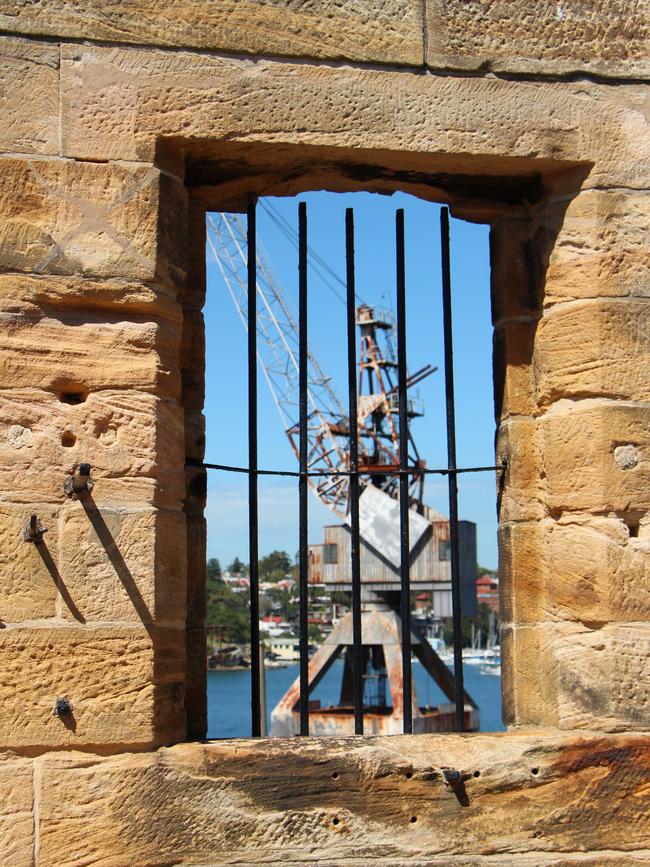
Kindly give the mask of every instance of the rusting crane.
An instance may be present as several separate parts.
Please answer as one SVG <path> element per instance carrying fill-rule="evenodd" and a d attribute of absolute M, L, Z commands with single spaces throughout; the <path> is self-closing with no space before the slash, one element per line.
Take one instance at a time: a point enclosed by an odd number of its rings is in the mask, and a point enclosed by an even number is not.
<path fill-rule="evenodd" d="M 397 612 L 395 581 L 399 582 L 394 543 L 399 524 L 395 511 L 398 499 L 399 441 L 399 415 L 396 376 L 397 363 L 393 346 L 394 318 L 391 312 L 359 301 L 355 314 L 359 336 L 357 420 L 361 482 L 361 540 L 368 574 L 362 574 L 363 592 L 362 635 L 365 690 L 364 715 L 369 733 L 397 733 L 404 712 L 401 667 L 401 621 Z M 298 457 L 298 400 L 299 354 L 297 321 L 258 241 L 257 268 L 257 357 L 293 452 Z M 314 494 L 344 523 L 334 529 L 345 539 L 349 517 L 350 421 L 314 354 L 308 351 L 308 482 Z M 309 663 L 309 689 L 310 693 L 341 653 L 346 649 L 340 704 L 334 708 L 310 707 L 310 731 L 314 734 L 352 734 L 352 654 L 346 650 L 352 645 L 351 614 L 341 620 Z M 211 214 L 207 221 L 207 242 L 242 323 L 247 328 L 248 290 L 246 223 L 238 214 Z M 421 458 L 408 425 L 409 492 L 411 553 L 415 561 L 422 556 L 423 562 L 449 538 L 449 521 L 423 504 L 425 462 Z M 452 703 L 455 699 L 454 678 L 422 634 L 411 635 L 412 651 Z M 271 735 L 293 735 L 297 730 L 300 689 L 297 680 L 273 710 Z M 413 731 L 444 731 L 453 729 L 453 704 L 421 709 L 413 688 Z M 443 585 L 439 574 L 450 570 L 444 562 L 435 575 L 426 572 L 413 582 L 421 590 Z M 478 707 L 465 692 L 465 731 L 478 729 Z M 349 590 L 350 578 L 344 571 L 329 569 L 331 588 Z M 437 369 L 428 364 L 407 378 L 408 387 L 414 386 Z M 266 202 L 260 203 L 291 240 L 291 227 Z M 323 278 L 335 276 L 327 264 L 312 252 L 312 265 Z M 411 397 L 407 405 L 408 421 L 424 414 L 418 399 Z M 475 536 L 469 535 L 467 548 L 475 547 Z M 391 705 L 383 698 L 389 685 Z M 475 573 L 475 563 L 469 562 L 468 574 Z"/>
<path fill-rule="evenodd" d="M 396 385 L 393 372 L 397 365 L 391 337 L 394 327 L 393 313 L 360 303 L 357 312 L 357 323 L 360 329 L 359 406 L 360 470 L 395 470 L 398 465 L 399 426 Z M 257 310 L 258 360 L 294 454 L 298 456 L 298 326 L 290 304 L 273 273 L 267 258 L 258 241 L 257 274 Z M 308 424 L 308 473 L 349 471 L 349 421 L 336 394 L 313 352 L 308 351 L 308 398 L 310 409 Z M 207 243 L 243 326 L 247 328 L 248 293 L 245 219 L 237 214 L 214 213 L 207 217 Z M 349 513 L 348 493 L 349 479 L 346 475 L 311 476 L 308 483 L 318 499 L 344 521 Z M 394 475 L 366 475 L 366 480 L 395 497 L 396 484 Z M 424 475 L 415 473 L 411 485 L 412 503 L 422 508 Z M 409 433 L 411 448 L 409 463 L 415 471 L 425 466 Z M 409 377 L 409 388 L 436 370 L 430 364 Z M 416 399 L 410 399 L 409 412 L 412 417 L 422 414 Z M 323 270 L 319 257 L 314 256 L 313 267 Z M 262 201 L 261 206 L 269 210 L 269 205 Z"/>

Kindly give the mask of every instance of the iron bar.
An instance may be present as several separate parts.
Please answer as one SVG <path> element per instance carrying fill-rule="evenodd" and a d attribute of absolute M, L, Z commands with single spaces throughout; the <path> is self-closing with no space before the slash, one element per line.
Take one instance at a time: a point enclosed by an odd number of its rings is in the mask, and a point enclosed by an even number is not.
<path fill-rule="evenodd" d="M 258 423 L 257 400 L 257 257 L 256 218 L 256 198 L 251 196 L 248 203 L 247 216 L 247 253 L 248 323 L 247 339 L 248 345 L 248 451 L 249 473 L 248 477 L 249 533 L 250 624 L 251 630 L 251 726 L 253 737 L 260 737 L 262 732 L 261 717 L 260 686 L 261 667 L 259 654 L 257 650 L 259 646 L 259 562 L 258 539 L 258 452 L 257 431 Z"/>
<path fill-rule="evenodd" d="M 455 703 L 456 730 L 460 732 L 464 731 L 464 689 L 461 622 L 461 596 L 458 528 L 458 494 L 456 464 L 455 404 L 454 390 L 450 255 L 449 212 L 447 208 L 442 208 L 440 213 L 441 237 L 443 322 L 447 441 L 449 475 L 448 483 L 450 535 L 450 552 L 454 657 Z"/>
<path fill-rule="evenodd" d="M 299 321 L 298 325 L 299 335 L 299 606 L 300 695 L 299 705 L 300 715 L 300 735 L 305 736 L 309 734 L 308 615 L 308 486 L 307 481 L 308 459 L 308 346 L 307 262 L 307 210 L 305 202 L 300 202 L 298 211 L 299 221 Z"/>
<path fill-rule="evenodd" d="M 362 641 L 361 608 L 360 534 L 359 523 L 359 479 L 357 377 L 356 338 L 354 220 L 353 209 L 348 208 L 345 215 L 346 249 L 347 332 L 349 418 L 350 488 L 349 492 L 351 543 L 352 612 L 354 724 L 355 734 L 363 734 L 363 671 L 364 663 Z"/>
<path fill-rule="evenodd" d="M 403 693 L 403 733 L 408 734 L 412 733 L 412 699 L 410 565 L 409 518 L 409 486 L 407 470 L 408 466 L 408 425 L 406 340 L 405 259 L 404 209 L 398 209 L 396 215 L 397 342 L 398 376 L 399 440 L 399 462 L 401 473 L 399 477 L 400 533 L 400 546 L 401 616 L 402 634 L 401 638 Z"/>
<path fill-rule="evenodd" d="M 408 468 L 404 471 L 387 467 L 379 469 L 367 468 L 363 470 L 362 475 L 377 475 L 398 477 L 402 475 L 410 476 L 414 475 L 431 474 L 446 476 L 490 471 L 503 472 L 508 466 L 504 463 L 500 465 L 450 469 L 446 468 L 431 469 L 427 468 Z M 185 465 L 200 467 L 208 469 L 247 474 L 249 471 L 247 467 L 207 463 L 197 461 L 187 460 Z M 298 478 L 302 475 L 299 471 L 281 470 L 270 470 L 257 468 L 257 476 L 273 476 Z M 337 470 L 327 471 L 309 471 L 303 475 L 307 477 L 328 477 L 351 476 L 352 472 L 348 470 Z"/>

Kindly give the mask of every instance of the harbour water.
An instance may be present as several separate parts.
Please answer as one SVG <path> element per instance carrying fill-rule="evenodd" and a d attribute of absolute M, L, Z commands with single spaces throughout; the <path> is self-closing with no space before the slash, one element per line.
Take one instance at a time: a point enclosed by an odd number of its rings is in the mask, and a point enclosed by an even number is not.
<path fill-rule="evenodd" d="M 212 739 L 244 737 L 250 736 L 250 670 L 229 671 L 208 671 L 208 737 Z M 505 731 L 501 716 L 501 678 L 492 674 L 482 674 L 478 665 L 464 665 L 465 688 L 479 705 L 481 718 L 481 731 Z M 267 713 L 267 729 L 270 729 L 270 712 L 298 675 L 298 664 L 294 663 L 285 668 L 266 670 Z M 311 699 L 320 699 L 322 706 L 338 703 L 343 664 L 342 660 L 338 660 L 312 694 Z M 413 664 L 414 681 L 420 705 L 434 705 L 448 701 L 418 663 Z"/>

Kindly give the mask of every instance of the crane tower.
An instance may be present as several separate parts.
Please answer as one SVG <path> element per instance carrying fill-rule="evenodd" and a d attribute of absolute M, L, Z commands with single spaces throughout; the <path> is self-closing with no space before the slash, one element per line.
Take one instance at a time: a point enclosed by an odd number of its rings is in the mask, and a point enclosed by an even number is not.
<path fill-rule="evenodd" d="M 365 682 L 373 687 L 364 703 L 364 719 L 373 733 L 394 733 L 401 729 L 401 624 L 395 599 L 400 584 L 396 557 L 398 522 L 399 417 L 396 379 L 397 363 L 393 344 L 394 318 L 392 312 L 357 300 L 356 321 L 359 331 L 358 386 L 358 430 L 360 485 L 360 520 L 363 598 L 362 631 Z M 308 472 L 326 471 L 328 475 L 307 477 L 313 494 L 342 522 L 326 528 L 326 545 L 310 547 L 310 581 L 320 582 L 342 591 L 351 589 L 345 556 L 324 565 L 322 550 L 347 546 L 349 514 L 350 422 L 329 380 L 312 351 L 308 351 Z M 295 317 L 258 241 L 257 266 L 257 358 L 295 457 L 299 454 L 298 419 L 298 327 Z M 411 554 L 414 586 L 441 594 L 443 585 L 450 599 L 449 564 L 436 556 L 449 539 L 448 519 L 424 505 L 424 465 L 409 427 L 409 490 Z M 220 213 L 207 216 L 207 242 L 243 326 L 247 328 L 248 290 L 246 223 L 241 215 Z M 334 708 L 310 710 L 311 733 L 344 734 L 351 730 L 352 710 L 350 703 L 352 677 L 351 654 L 346 652 L 340 705 Z M 327 638 L 310 663 L 310 692 L 341 653 L 352 644 L 351 615 L 346 615 Z M 412 633 L 413 652 L 450 700 L 455 700 L 453 677 L 422 634 Z M 296 681 L 274 709 L 271 734 L 290 735 L 296 732 L 299 685 Z M 419 708 L 414 688 L 413 722 L 415 731 L 438 731 L 452 729 L 452 707 Z M 472 585 L 475 574 L 475 527 L 461 521 L 468 556 L 465 571 Z M 287 237 L 295 242 L 294 230 L 266 202 L 259 202 Z M 466 731 L 478 728 L 478 708 L 465 693 Z M 337 277 L 325 261 L 310 250 L 311 264 L 323 279 Z M 428 364 L 406 378 L 410 388 L 437 369 Z M 407 404 L 408 421 L 424 413 L 418 399 L 410 398 Z M 386 685 L 391 690 L 392 706 L 385 705 Z"/>

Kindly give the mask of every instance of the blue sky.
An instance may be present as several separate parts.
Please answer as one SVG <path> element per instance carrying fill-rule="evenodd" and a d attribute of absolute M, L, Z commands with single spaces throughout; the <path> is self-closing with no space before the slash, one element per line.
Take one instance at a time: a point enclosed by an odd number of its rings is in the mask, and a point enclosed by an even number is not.
<path fill-rule="evenodd" d="M 355 208 L 357 291 L 365 302 L 395 309 L 394 213 L 399 206 L 405 209 L 407 278 L 407 322 L 408 366 L 412 372 L 430 362 L 440 369 L 414 388 L 425 404 L 425 417 L 414 421 L 411 428 L 421 455 L 430 467 L 446 467 L 446 443 L 440 265 L 439 206 L 401 194 L 336 194 L 320 192 L 289 199 L 278 198 L 267 200 L 295 227 L 299 200 L 308 202 L 309 244 L 342 278 L 344 274 L 344 208 Z M 494 420 L 492 378 L 492 334 L 490 316 L 488 227 L 453 219 L 451 225 L 458 466 L 492 465 L 494 461 Z M 247 401 L 246 334 L 214 261 L 208 251 L 206 402 L 207 436 L 206 461 L 215 463 L 247 465 Z M 247 484 L 245 476 L 210 471 L 208 493 L 208 553 L 227 564 L 236 556 L 247 561 Z M 310 347 L 331 379 L 344 406 L 346 402 L 345 306 L 313 271 L 309 283 Z M 283 548 L 293 556 L 297 548 L 297 482 L 281 478 L 260 480 L 260 555 Z M 459 476 L 460 517 L 477 522 L 479 563 L 492 569 L 497 565 L 495 493 L 494 473 Z M 297 465 L 265 381 L 259 376 L 259 467 L 296 470 Z M 297 252 L 262 208 L 258 208 L 258 237 L 268 256 L 269 263 L 295 311 L 297 307 Z M 425 502 L 442 512 L 448 513 L 446 479 L 430 475 L 425 484 Z M 310 495 L 310 540 L 320 542 L 322 525 L 333 522 L 334 515 Z"/>

